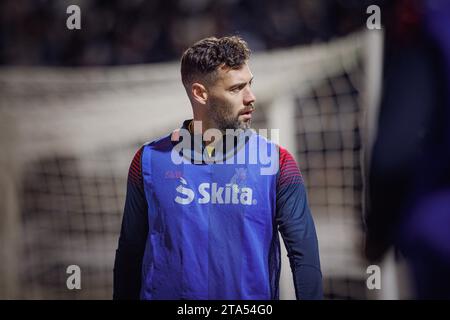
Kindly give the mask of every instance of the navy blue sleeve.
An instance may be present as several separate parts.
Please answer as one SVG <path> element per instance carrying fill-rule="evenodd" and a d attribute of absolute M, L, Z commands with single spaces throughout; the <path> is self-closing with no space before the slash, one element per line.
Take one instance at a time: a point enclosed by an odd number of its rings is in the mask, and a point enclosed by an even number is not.
<path fill-rule="evenodd" d="M 308 204 L 306 191 L 300 171 L 292 155 L 286 150 L 280 147 L 280 168 L 277 179 L 276 212 L 276 220 L 280 232 L 287 250 L 294 281 L 294 285 L 297 299 L 323 299 L 323 291 L 322 276 L 320 266 L 318 243 L 313 219 Z"/>
<path fill-rule="evenodd" d="M 114 272 L 113 299 L 140 299 L 142 261 L 148 232 L 148 224 L 147 211 L 148 205 L 145 196 L 143 185 L 141 166 L 142 148 L 136 153 L 130 166 L 127 184 L 127 192 L 120 235 L 116 252 L 114 267 Z"/>

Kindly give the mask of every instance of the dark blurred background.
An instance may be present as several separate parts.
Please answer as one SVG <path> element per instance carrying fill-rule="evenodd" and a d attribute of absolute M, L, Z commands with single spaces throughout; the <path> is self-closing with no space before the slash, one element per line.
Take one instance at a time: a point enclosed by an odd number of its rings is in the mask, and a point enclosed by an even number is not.
<path fill-rule="evenodd" d="M 87 66 L 94 65 L 117 65 L 159 62 L 178 59 L 184 49 L 198 39 L 212 35 L 220 36 L 234 34 L 239 34 L 247 40 L 253 51 L 261 51 L 329 40 L 349 33 L 364 26 L 367 16 L 365 9 L 372 4 L 380 4 L 385 1 L 353 0 L 222 0 L 218 1 L 208 0 L 81 0 L 75 1 L 33 0 L 8 0 L 0 2 L 0 64 L 7 65 Z M 80 5 L 81 11 L 81 29 L 70 32 L 66 29 L 66 20 L 69 16 L 65 9 L 72 4 Z"/>

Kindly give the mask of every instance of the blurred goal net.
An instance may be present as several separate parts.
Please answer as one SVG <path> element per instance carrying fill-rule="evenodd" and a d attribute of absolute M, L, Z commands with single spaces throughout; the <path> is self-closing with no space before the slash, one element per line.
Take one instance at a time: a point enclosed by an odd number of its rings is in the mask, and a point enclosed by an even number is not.
<path fill-rule="evenodd" d="M 3 262 L 0 268 L 0 297 L 32 299 L 110 299 L 112 295 L 112 271 L 125 198 L 128 168 L 134 153 L 139 146 L 168 132 L 190 117 L 190 107 L 180 80 L 178 62 L 164 64 L 103 68 L 54 69 L 50 68 L 5 68 L 0 71 L 1 189 L 5 190 L 0 200 L 2 206 L 0 256 Z M 366 262 L 360 256 L 363 183 L 362 153 L 364 149 L 364 82 L 366 71 L 365 33 L 358 33 L 329 43 L 256 54 L 252 58 L 250 65 L 255 76 L 254 89 L 258 105 L 254 128 L 280 128 L 280 144 L 294 154 L 305 178 L 310 204 L 318 232 L 326 299 L 363 299 L 368 298 L 365 283 Z M 284 256 L 281 284 L 281 299 L 294 298 L 288 261 Z M 77 264 L 81 270 L 81 290 L 68 290 L 66 268 Z"/>

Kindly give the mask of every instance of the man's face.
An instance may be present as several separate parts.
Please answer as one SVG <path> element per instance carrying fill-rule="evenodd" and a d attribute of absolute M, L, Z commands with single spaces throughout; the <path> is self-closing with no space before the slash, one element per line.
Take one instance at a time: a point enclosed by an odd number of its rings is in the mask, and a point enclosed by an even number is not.
<path fill-rule="evenodd" d="M 208 87 L 208 115 L 214 125 L 218 127 L 215 127 L 223 132 L 227 129 L 246 129 L 250 128 L 252 115 L 254 108 L 255 97 L 252 92 L 251 87 L 253 76 L 247 64 L 245 64 L 239 69 L 219 68 L 217 77 L 215 83 Z"/>

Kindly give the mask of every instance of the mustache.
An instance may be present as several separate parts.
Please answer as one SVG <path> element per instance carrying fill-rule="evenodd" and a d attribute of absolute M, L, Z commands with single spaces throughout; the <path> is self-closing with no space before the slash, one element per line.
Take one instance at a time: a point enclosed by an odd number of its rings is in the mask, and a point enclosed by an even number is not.
<path fill-rule="evenodd" d="M 245 108 L 239 113 L 240 115 L 243 114 L 250 112 L 256 111 L 255 110 L 256 108 L 255 107 L 252 103 L 250 106 L 250 108 Z"/>

